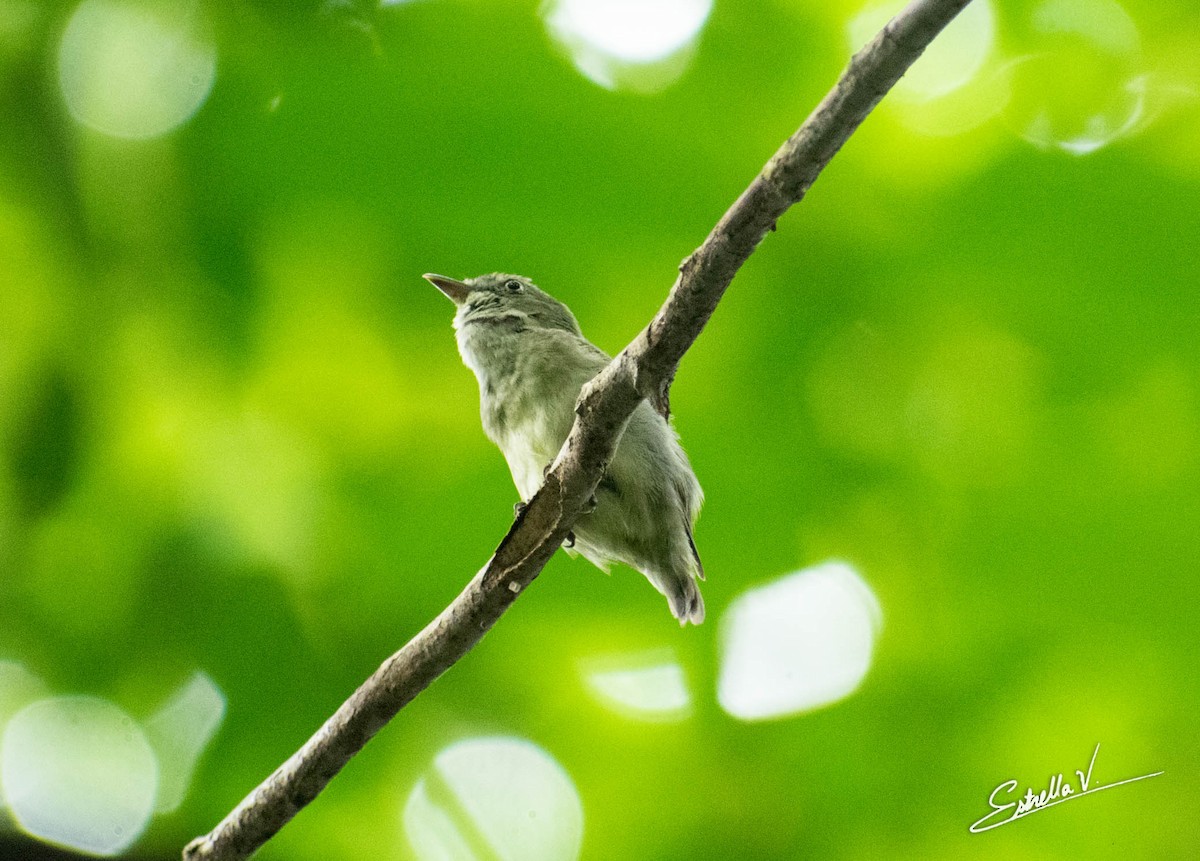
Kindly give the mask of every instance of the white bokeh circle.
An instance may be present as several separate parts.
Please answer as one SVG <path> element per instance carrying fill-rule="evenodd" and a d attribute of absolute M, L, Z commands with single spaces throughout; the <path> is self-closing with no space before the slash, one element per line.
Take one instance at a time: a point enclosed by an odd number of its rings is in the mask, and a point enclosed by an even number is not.
<path fill-rule="evenodd" d="M 71 116 L 82 125 L 117 138 L 148 139 L 168 133 L 191 118 L 207 98 L 216 76 L 216 49 L 207 36 L 198 3 L 181 1 L 152 4 L 130 0 L 85 0 L 72 12 L 58 48 L 58 84 Z"/>
<path fill-rule="evenodd" d="M 114 703 L 92 696 L 58 696 L 34 701 L 11 717 L 0 740 L 0 784 L 12 815 L 23 830 L 41 840 L 104 857 L 119 854 L 139 837 L 153 814 L 157 784 L 157 761 L 141 727 Z"/>

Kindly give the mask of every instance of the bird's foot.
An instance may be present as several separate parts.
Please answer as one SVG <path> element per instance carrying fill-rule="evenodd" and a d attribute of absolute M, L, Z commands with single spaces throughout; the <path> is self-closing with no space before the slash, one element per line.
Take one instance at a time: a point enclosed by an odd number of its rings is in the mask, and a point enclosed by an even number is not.
<path fill-rule="evenodd" d="M 575 535 L 573 531 L 569 531 L 563 543 L 564 547 L 571 548 L 575 547 L 576 539 Z"/>
<path fill-rule="evenodd" d="M 528 503 L 522 501 L 518 501 L 513 505 L 514 515 L 514 519 L 520 517 L 528 507 Z"/>
<path fill-rule="evenodd" d="M 592 494 L 586 502 L 581 510 L 581 515 L 588 515 L 595 511 L 598 505 L 598 502 L 595 494 Z"/>

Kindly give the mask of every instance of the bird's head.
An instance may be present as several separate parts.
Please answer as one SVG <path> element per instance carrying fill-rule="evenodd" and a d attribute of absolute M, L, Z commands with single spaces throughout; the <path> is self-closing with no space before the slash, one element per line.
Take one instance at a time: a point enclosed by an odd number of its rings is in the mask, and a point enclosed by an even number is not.
<path fill-rule="evenodd" d="M 516 275 L 501 273 L 492 273 L 461 281 L 440 275 L 428 274 L 423 276 L 458 306 L 454 325 L 459 329 L 477 324 L 506 323 L 525 329 L 557 329 L 580 335 L 580 329 L 571 311 L 563 304 L 536 286 L 530 279 Z"/>

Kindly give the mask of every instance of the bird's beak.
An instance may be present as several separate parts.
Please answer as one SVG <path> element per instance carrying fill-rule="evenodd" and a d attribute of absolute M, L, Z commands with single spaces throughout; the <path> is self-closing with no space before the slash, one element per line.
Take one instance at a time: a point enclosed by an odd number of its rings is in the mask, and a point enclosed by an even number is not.
<path fill-rule="evenodd" d="M 436 287 L 457 305 L 463 305 L 471 289 L 466 283 L 441 275 L 427 273 L 421 276 Z"/>

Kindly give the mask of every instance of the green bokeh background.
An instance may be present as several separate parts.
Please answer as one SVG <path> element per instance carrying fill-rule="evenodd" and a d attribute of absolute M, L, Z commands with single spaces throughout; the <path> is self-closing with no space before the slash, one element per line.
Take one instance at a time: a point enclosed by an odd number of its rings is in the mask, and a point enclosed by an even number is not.
<path fill-rule="evenodd" d="M 707 571 L 708 623 L 681 631 L 643 579 L 622 568 L 609 578 L 561 553 L 480 646 L 401 714 L 260 856 L 265 859 L 411 859 L 400 816 L 409 791 L 440 749 L 470 735 L 515 735 L 545 748 L 574 780 L 584 811 L 583 858 L 1188 858 L 1200 842 L 1197 657 L 1200 441 L 1197 245 L 1200 240 L 1200 29 L 1190 2 L 1128 0 L 1141 48 L 1110 56 L 1093 40 L 1050 39 L 1032 27 L 1039 3 L 995 3 L 996 39 L 979 79 L 1011 87 L 1006 108 L 958 134 L 923 134 L 913 97 L 887 100 L 746 265 L 677 375 L 672 408 L 708 500 L 696 534 Z M 0 28 L 0 653 L 59 692 L 103 696 L 141 717 L 200 668 L 226 693 L 227 714 L 179 812 L 155 819 L 132 853 L 165 858 L 216 821 L 306 738 L 355 686 L 454 597 L 507 530 L 516 494 L 502 458 L 480 431 L 476 384 L 455 353 L 448 303 L 418 275 L 519 271 L 570 304 L 590 338 L 611 353 L 629 341 L 663 301 L 678 264 L 829 87 L 846 60 L 854 2 L 717 2 L 684 75 L 657 93 L 602 89 L 577 72 L 530 2 L 204 3 L 218 57 L 216 84 L 196 116 L 169 135 L 138 143 L 110 138 L 72 120 L 58 86 L 55 52 L 74 3 L 7 1 Z M 856 694 L 818 711 L 757 724 L 734 720 L 716 702 L 722 611 L 746 589 L 833 557 L 851 562 L 877 595 L 884 620 L 870 672 Z M 674 649 L 694 700 L 686 721 L 653 725 L 610 711 L 588 694 L 580 669 L 591 658 Z M 1001 780 L 1043 787 L 1049 774 L 1083 768 L 1098 741 L 1100 782 L 1161 770 L 1165 776 L 1063 806 L 980 836 L 967 833 Z M 1082 157 L 1021 139 L 1030 116 L 1044 110 L 1056 129 L 1084 129 L 1090 115 L 1121 116 L 1121 87 L 1140 78 L 1147 94 L 1140 118 L 1113 141 Z M 33 850 L 9 832 L 10 858 Z"/>

